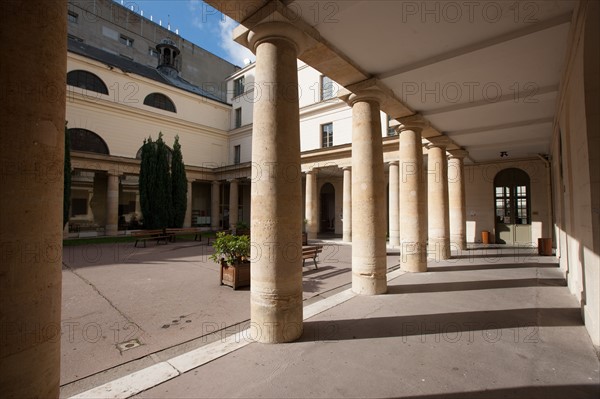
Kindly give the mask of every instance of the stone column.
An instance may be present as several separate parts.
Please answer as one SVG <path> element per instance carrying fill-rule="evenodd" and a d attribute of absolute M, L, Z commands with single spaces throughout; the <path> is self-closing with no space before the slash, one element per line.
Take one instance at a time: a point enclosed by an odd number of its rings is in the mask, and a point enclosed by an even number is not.
<path fill-rule="evenodd" d="M 0 322 L 1 326 L 0 353 L 0 391 L 3 398 L 58 398 L 59 392 L 61 350 L 61 306 L 64 132 L 65 121 L 66 31 L 66 1 L 35 1 L 19 2 L 5 1 L 0 3 L 3 32 L 27 32 L 14 35 L 3 43 L 6 56 L 0 60 L 0 102 L 2 106 L 0 125 L 2 171 L 0 175 L 0 245 L 2 256 L 0 263 Z"/>
<path fill-rule="evenodd" d="M 464 159 L 469 153 L 464 150 L 451 150 L 448 162 L 449 219 L 450 225 L 450 241 L 454 248 L 461 250 L 467 250 L 466 235 L 466 214 L 465 191 L 464 164 Z"/>
<path fill-rule="evenodd" d="M 253 328 L 252 339 L 265 343 L 291 342 L 301 336 L 303 330 L 302 265 L 301 251 L 302 217 L 302 181 L 300 167 L 300 135 L 297 61 L 304 39 L 304 34 L 289 24 L 281 22 L 268 22 L 256 26 L 248 36 L 249 47 L 256 53 L 255 86 L 262 88 L 262 95 L 258 96 L 254 105 L 252 147 L 252 162 L 262 172 L 252 183 L 251 210 L 252 271 L 251 276 L 251 324 Z"/>
<path fill-rule="evenodd" d="M 306 190 L 305 209 L 307 222 L 306 229 L 308 239 L 316 239 L 318 230 L 318 220 L 319 222 L 318 211 L 317 176 L 317 170 L 312 170 L 306 173 Z"/>
<path fill-rule="evenodd" d="M 389 198 L 388 202 L 389 206 L 389 224 L 390 228 L 389 243 L 392 246 L 400 246 L 399 231 L 399 225 L 400 221 L 399 216 L 399 164 L 396 160 L 389 163 Z"/>
<path fill-rule="evenodd" d="M 448 179 L 447 160 L 445 146 L 431 143 L 427 146 L 428 150 L 428 238 L 429 249 L 433 251 L 436 260 L 450 259 L 450 241 L 449 218 L 448 191 Z"/>
<path fill-rule="evenodd" d="M 343 242 L 352 242 L 352 173 L 350 167 L 344 167 L 343 170 Z"/>
<path fill-rule="evenodd" d="M 410 272 L 427 272 L 427 222 L 423 215 L 423 206 L 427 193 L 422 182 L 423 170 L 423 156 L 421 130 L 428 125 L 419 115 L 403 118 L 397 129 L 399 136 L 399 172 L 400 176 L 399 191 L 399 217 L 400 222 L 401 269 Z"/>
<path fill-rule="evenodd" d="M 386 240 L 385 185 L 379 101 L 379 97 L 367 91 L 364 93 L 354 94 L 349 97 L 348 101 L 352 108 L 352 218 L 352 289 L 356 294 L 367 295 L 381 294 L 387 292 L 386 265 Z"/>
<path fill-rule="evenodd" d="M 211 189 L 211 230 L 219 230 L 220 226 L 220 217 L 219 213 L 220 207 L 220 181 L 213 181 Z"/>
<path fill-rule="evenodd" d="M 238 194 L 238 180 L 234 179 L 230 181 L 229 202 L 229 217 L 230 229 L 236 228 L 236 224 L 238 220 L 238 213 L 239 215 L 238 208 L 239 201 Z"/>
<path fill-rule="evenodd" d="M 119 174 L 115 171 L 108 171 L 107 188 L 106 213 L 105 235 L 109 236 L 116 236 L 118 233 L 118 217 L 119 195 Z"/>
<path fill-rule="evenodd" d="M 183 227 L 191 227 L 192 225 L 192 217 L 193 195 L 193 182 L 188 180 L 187 185 L 187 201 L 186 212 Z"/>

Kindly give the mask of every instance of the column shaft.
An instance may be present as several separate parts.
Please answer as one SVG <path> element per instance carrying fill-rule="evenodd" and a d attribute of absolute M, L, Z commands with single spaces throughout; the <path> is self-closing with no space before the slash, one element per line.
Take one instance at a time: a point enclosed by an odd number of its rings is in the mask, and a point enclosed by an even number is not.
<path fill-rule="evenodd" d="M 255 85 L 263 89 L 254 106 L 252 148 L 252 162 L 261 170 L 261 174 L 253 180 L 251 200 L 251 239 L 252 243 L 251 302 L 251 323 L 257 329 L 255 340 L 266 343 L 289 342 L 298 338 L 302 333 L 303 314 L 301 241 L 302 227 L 302 182 L 300 168 L 300 141 L 297 63 L 297 49 L 292 40 L 287 38 L 286 31 L 294 29 L 290 26 L 286 28 L 275 22 L 261 25 L 254 29 L 256 44 L 256 66 Z"/>
<path fill-rule="evenodd" d="M 399 208 L 401 257 L 401 268 L 409 272 L 422 272 L 427 271 L 426 245 L 427 239 L 427 223 L 422 212 L 422 206 L 427 194 L 422 180 L 423 172 L 423 160 L 420 128 L 401 127 L 400 134 L 399 155 L 400 159 Z"/>
<path fill-rule="evenodd" d="M 458 249 L 463 250 L 467 249 L 466 236 L 466 214 L 465 191 L 464 168 L 464 161 L 462 157 L 455 156 L 451 156 L 448 161 L 448 180 L 449 202 L 450 234 L 450 240 L 453 246 Z"/>
<path fill-rule="evenodd" d="M 183 227 L 191 227 L 192 225 L 192 217 L 193 195 L 193 185 L 192 181 L 188 181 L 187 184 L 187 201 L 186 212 Z"/>
<path fill-rule="evenodd" d="M 386 236 L 384 203 L 385 197 L 385 182 L 383 166 L 383 156 L 379 105 L 376 101 L 369 99 L 362 100 L 358 98 L 353 102 L 352 107 L 353 129 L 352 134 L 352 284 L 352 290 L 359 294 L 368 295 L 381 294 L 387 292 L 386 267 Z"/>
<path fill-rule="evenodd" d="M 352 242 L 352 173 L 350 168 L 344 168 L 343 171 L 343 242 Z"/>
<path fill-rule="evenodd" d="M 238 219 L 239 212 L 238 211 L 239 198 L 238 195 L 238 181 L 233 179 L 230 183 L 229 202 L 229 217 L 230 229 L 235 229 Z"/>
<path fill-rule="evenodd" d="M 400 223 L 399 214 L 399 166 L 398 162 L 391 162 L 389 166 L 389 239 L 389 244 L 392 246 L 400 246 L 399 231 L 399 221 Z"/>
<path fill-rule="evenodd" d="M 218 230 L 220 227 L 220 182 L 214 180 L 211 187 L 211 230 Z"/>
<path fill-rule="evenodd" d="M 444 147 L 430 144 L 428 154 L 428 230 L 429 237 L 428 241 L 429 249 L 434 252 L 436 260 L 442 260 L 450 258 L 450 243 L 448 193 L 447 159 Z"/>
<path fill-rule="evenodd" d="M 318 215 L 317 188 L 317 172 L 313 170 L 306 173 L 306 198 L 305 209 L 307 222 L 306 229 L 308 239 L 317 239 L 318 223 L 319 219 Z"/>
<path fill-rule="evenodd" d="M 108 176 L 107 184 L 106 217 L 105 234 L 108 236 L 116 236 L 118 233 L 118 217 L 119 195 L 119 175 L 109 171 Z"/>
<path fill-rule="evenodd" d="M 0 244 L 2 248 L 0 302 L 1 306 L 0 319 L 2 334 L 0 341 L 0 390 L 3 398 L 58 398 L 60 381 L 61 305 L 64 135 L 65 118 L 66 32 L 66 1 L 38 2 L 19 2 L 5 1 L 0 3 L 3 32 L 22 32 L 25 27 L 27 34 L 18 34 L 3 43 L 6 56 L 0 60 L 0 101 L 2 108 L 0 115 L 1 136 L 0 155 L 4 169 L 0 175 Z"/>

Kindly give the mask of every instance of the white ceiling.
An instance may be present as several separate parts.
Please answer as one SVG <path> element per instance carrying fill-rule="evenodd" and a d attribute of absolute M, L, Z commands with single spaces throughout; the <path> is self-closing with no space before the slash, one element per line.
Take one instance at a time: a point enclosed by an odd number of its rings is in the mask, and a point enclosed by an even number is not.
<path fill-rule="evenodd" d="M 330 45 L 364 71 L 379 80 L 412 109 L 423 114 L 435 128 L 469 151 L 471 159 L 479 162 L 500 159 L 500 151 L 508 151 L 509 158 L 522 158 L 548 153 L 552 132 L 552 123 L 562 70 L 564 66 L 571 15 L 576 1 L 485 1 L 481 2 L 407 1 L 326 1 L 320 2 L 300 0 L 288 2 L 287 7 L 299 14 L 304 21 L 314 27 Z"/>

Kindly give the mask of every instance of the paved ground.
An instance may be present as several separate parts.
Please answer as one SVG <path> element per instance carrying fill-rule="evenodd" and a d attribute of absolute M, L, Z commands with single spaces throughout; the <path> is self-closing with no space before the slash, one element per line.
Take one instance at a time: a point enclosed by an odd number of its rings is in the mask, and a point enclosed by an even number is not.
<path fill-rule="evenodd" d="M 447 262 L 430 261 L 428 273 L 405 274 L 390 281 L 388 294 L 375 297 L 354 297 L 311 318 L 304 322 L 304 335 L 298 343 L 278 345 L 251 344 L 139 394 L 139 398 L 180 397 L 436 397 L 442 394 L 449 398 L 510 397 L 598 397 L 600 383 L 599 362 L 582 322 L 577 301 L 570 295 L 554 258 L 533 256 L 531 250 L 497 249 L 472 249 Z M 61 397 L 67 397 L 239 332 L 249 317 L 249 291 L 219 286 L 217 265 L 207 259 L 211 248 L 191 242 L 136 249 L 130 244 L 66 248 L 63 290 L 62 385 Z M 347 289 L 350 281 L 350 246 L 332 244 L 325 248 L 318 271 L 308 265 L 304 270 L 304 296 L 308 305 Z M 116 345 L 136 338 L 142 345 L 120 352 Z M 399 260 L 394 251 L 388 251 L 388 267 L 394 269 Z"/>

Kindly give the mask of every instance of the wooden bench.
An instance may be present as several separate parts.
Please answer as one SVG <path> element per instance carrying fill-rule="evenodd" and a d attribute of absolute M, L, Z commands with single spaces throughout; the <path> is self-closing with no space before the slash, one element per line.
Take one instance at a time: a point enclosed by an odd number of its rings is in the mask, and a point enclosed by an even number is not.
<path fill-rule="evenodd" d="M 189 228 L 168 228 L 166 229 L 166 233 L 171 235 L 171 241 L 175 242 L 176 236 L 176 235 L 189 234 L 194 234 L 194 241 L 201 241 L 202 236 L 201 235 L 201 229 L 196 227 L 191 227 Z"/>
<path fill-rule="evenodd" d="M 315 269 L 318 269 L 317 260 L 318 254 L 323 252 L 322 251 L 322 245 L 310 245 L 306 246 L 303 246 L 302 248 L 303 268 L 305 265 L 305 260 L 308 259 L 313 259 L 314 265 L 315 265 Z"/>
<path fill-rule="evenodd" d="M 131 236 L 137 239 L 135 242 L 134 247 L 137 247 L 138 242 L 143 242 L 146 248 L 146 241 L 151 240 L 156 240 L 158 245 L 162 240 L 166 245 L 172 236 L 172 234 L 168 234 L 165 230 L 156 229 L 158 230 L 144 230 L 132 232 Z"/>

